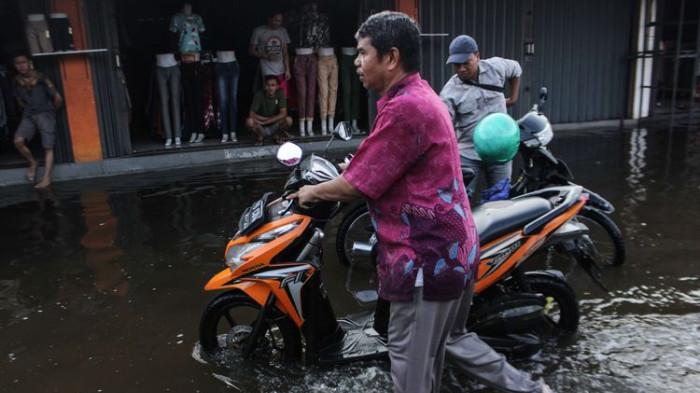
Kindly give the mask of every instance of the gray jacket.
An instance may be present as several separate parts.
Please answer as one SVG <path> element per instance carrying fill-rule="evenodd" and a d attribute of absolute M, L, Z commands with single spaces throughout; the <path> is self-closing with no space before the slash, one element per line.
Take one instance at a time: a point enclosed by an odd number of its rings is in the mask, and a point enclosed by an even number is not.
<path fill-rule="evenodd" d="M 479 121 L 488 114 L 497 112 L 506 113 L 506 101 L 503 93 L 488 90 L 464 83 L 455 73 L 445 85 L 440 93 L 440 97 L 447 106 L 456 132 L 461 155 L 476 160 L 480 159 L 474 150 L 473 139 L 473 131 Z M 479 65 L 478 83 L 497 86 L 504 86 L 507 80 L 514 77 L 520 77 L 522 70 L 518 62 L 513 60 L 496 57 L 480 60 Z"/>

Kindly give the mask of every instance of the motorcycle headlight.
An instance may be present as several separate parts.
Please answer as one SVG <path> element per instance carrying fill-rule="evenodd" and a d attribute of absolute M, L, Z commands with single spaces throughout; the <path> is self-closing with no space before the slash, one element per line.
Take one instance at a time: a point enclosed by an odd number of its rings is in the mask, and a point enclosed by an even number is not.
<path fill-rule="evenodd" d="M 251 242 L 238 245 L 234 245 L 227 250 L 225 257 L 226 263 L 230 268 L 234 269 L 241 265 L 244 262 L 243 259 L 244 256 L 265 244 L 265 242 Z"/>
<path fill-rule="evenodd" d="M 259 235 L 253 240 L 258 241 L 267 242 L 275 239 L 289 232 L 298 226 L 298 222 L 294 222 L 296 223 L 291 223 L 269 231 Z"/>
<path fill-rule="evenodd" d="M 232 246 L 226 251 L 225 262 L 231 269 L 235 269 L 243 263 L 246 255 L 267 243 L 289 232 L 298 226 L 300 222 L 295 222 L 271 230 L 263 233 L 254 238 L 251 242 Z"/>

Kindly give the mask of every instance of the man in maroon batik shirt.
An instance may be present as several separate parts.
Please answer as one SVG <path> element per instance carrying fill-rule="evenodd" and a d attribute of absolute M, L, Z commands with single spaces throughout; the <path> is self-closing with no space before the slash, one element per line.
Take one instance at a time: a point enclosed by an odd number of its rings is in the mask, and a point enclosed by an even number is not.
<path fill-rule="evenodd" d="M 461 296 L 473 277 L 478 254 L 478 239 L 462 180 L 457 142 L 447 109 L 433 90 L 418 74 L 420 62 L 420 32 L 414 21 L 404 14 L 395 12 L 383 12 L 369 17 L 357 31 L 358 55 L 355 63 L 364 86 L 380 93 L 377 118 L 369 135 L 359 147 L 355 156 L 343 174 L 330 182 L 302 188 L 293 196 L 303 208 L 321 200 L 348 201 L 363 197 L 367 199 L 379 242 L 378 259 L 379 293 L 382 298 L 391 302 L 388 342 L 391 361 L 391 372 L 396 392 L 438 392 L 445 350 L 445 343 L 457 313 Z"/>

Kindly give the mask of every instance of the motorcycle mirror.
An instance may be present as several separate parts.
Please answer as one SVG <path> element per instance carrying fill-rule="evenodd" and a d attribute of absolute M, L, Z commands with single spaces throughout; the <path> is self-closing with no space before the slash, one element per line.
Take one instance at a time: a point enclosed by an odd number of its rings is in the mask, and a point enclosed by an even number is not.
<path fill-rule="evenodd" d="M 344 121 L 337 124 L 334 130 L 334 133 L 340 138 L 345 141 L 347 141 L 351 139 L 353 134 L 352 129 L 352 127 L 350 127 L 349 123 L 345 121 Z"/>
<path fill-rule="evenodd" d="M 298 165 L 301 160 L 303 153 L 301 147 L 291 142 L 287 142 L 279 147 L 276 155 L 278 162 L 286 166 L 291 167 Z"/>
<path fill-rule="evenodd" d="M 547 101 L 548 97 L 548 91 L 547 87 L 542 86 L 540 89 L 539 95 L 540 105 L 542 105 Z"/>

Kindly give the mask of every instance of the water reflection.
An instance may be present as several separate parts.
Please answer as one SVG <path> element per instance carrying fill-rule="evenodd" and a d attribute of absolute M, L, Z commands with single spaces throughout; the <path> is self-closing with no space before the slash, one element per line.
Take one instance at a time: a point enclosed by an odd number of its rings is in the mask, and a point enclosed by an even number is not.
<path fill-rule="evenodd" d="M 53 194 L 38 194 L 15 189 L 0 190 L 0 286 L 0 391 L 26 392 L 47 391 L 162 391 L 327 392 L 388 391 L 391 387 L 387 364 L 370 362 L 324 369 L 239 362 L 203 363 L 196 349 L 199 314 L 215 295 L 202 292 L 203 283 L 223 266 L 223 250 L 240 212 L 263 192 L 281 188 L 287 170 L 269 162 L 211 168 L 55 185 Z M 627 236 L 628 264 L 604 271 L 613 293 L 603 296 L 578 267 L 561 265 L 581 299 L 582 321 L 578 338 L 567 346 L 553 343 L 541 356 L 517 365 L 544 376 L 558 392 L 690 392 L 699 385 L 700 295 L 696 271 L 700 271 L 700 210 L 696 209 L 700 180 L 700 132 L 688 130 L 671 134 L 663 130 L 641 129 L 624 132 L 558 133 L 551 150 L 568 162 L 578 182 L 608 198 L 619 208 L 613 217 Z M 335 309 L 341 316 L 368 307 L 350 294 L 373 287 L 374 273 L 368 269 L 355 269 L 350 276 L 346 268 L 333 259 L 335 231 L 339 220 L 334 220 L 327 232 L 324 279 Z M 444 392 L 491 391 L 448 367 L 444 385 Z"/>
<path fill-rule="evenodd" d="M 83 213 L 85 220 L 86 232 L 79 242 L 86 250 L 84 255 L 86 264 L 94 273 L 95 289 L 102 294 L 112 294 L 122 297 L 126 296 L 129 286 L 122 268 L 117 259 L 125 253 L 115 244 L 118 221 L 114 216 L 108 201 L 108 194 L 104 192 L 86 192 L 81 197 L 81 203 L 83 207 Z"/>

